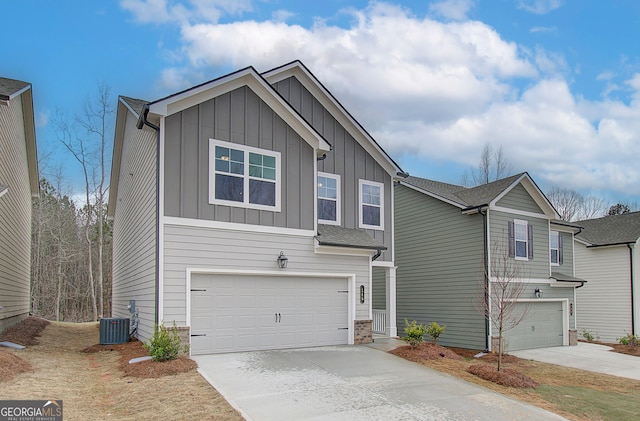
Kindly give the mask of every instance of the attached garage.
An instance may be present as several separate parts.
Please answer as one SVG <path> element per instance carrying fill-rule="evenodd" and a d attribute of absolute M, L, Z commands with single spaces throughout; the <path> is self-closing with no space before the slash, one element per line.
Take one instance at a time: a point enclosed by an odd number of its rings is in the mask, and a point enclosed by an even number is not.
<path fill-rule="evenodd" d="M 245 351 L 347 344 L 349 340 L 349 279 L 324 277 L 221 274 L 195 274 L 191 275 L 190 298 L 191 351 L 192 355 Z"/>
<path fill-rule="evenodd" d="M 505 332 L 506 352 L 527 349 L 560 346 L 566 344 L 564 339 L 567 328 L 565 321 L 565 301 L 536 301 L 518 303 L 514 314 L 522 314 L 525 310 L 527 313 L 524 319 L 515 327 Z"/>

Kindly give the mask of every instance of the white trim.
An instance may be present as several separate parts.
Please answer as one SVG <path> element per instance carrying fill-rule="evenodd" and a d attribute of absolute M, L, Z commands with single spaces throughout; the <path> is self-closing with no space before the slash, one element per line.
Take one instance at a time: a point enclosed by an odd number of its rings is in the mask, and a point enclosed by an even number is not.
<path fill-rule="evenodd" d="M 391 181 L 390 192 L 390 202 L 391 218 L 390 216 L 391 226 L 390 230 L 391 232 L 391 241 L 390 245 L 391 249 L 391 261 L 395 263 L 395 203 L 395 186 L 393 177 Z"/>
<path fill-rule="evenodd" d="M 7 187 L 1 190 L 0 191 L 0 197 L 4 196 L 9 190 L 9 188 L 10 187 L 6 186 Z"/>
<path fill-rule="evenodd" d="M 560 255 L 561 251 L 560 246 L 560 232 L 555 230 L 549 230 L 549 256 L 550 266 L 555 267 L 559 267 L 560 265 Z M 551 253 L 554 248 L 551 247 L 551 240 L 554 234 L 557 235 L 558 241 L 557 239 L 558 243 L 557 249 L 556 247 L 555 250 L 557 250 L 557 262 L 554 263 L 551 259 Z"/>
<path fill-rule="evenodd" d="M 555 298 L 551 299 L 537 298 L 532 298 L 530 299 L 526 299 L 504 300 L 507 301 L 522 303 L 531 303 L 554 302 L 561 302 L 563 315 L 562 319 L 563 325 L 563 346 L 569 346 L 569 338 L 568 333 L 570 325 L 570 318 L 568 309 L 569 305 L 569 299 L 565 298 Z"/>
<path fill-rule="evenodd" d="M 517 282 L 525 284 L 545 284 L 550 285 L 556 282 L 552 280 L 547 278 L 527 278 L 514 282 Z M 498 282 L 497 277 L 490 277 L 490 282 L 494 283 Z"/>
<path fill-rule="evenodd" d="M 522 179 L 526 177 L 526 173 L 523 173 L 522 175 L 512 182 L 513 183 L 506 188 L 501 191 L 491 202 L 490 205 L 494 205 L 510 192 L 514 187 L 522 181 Z"/>
<path fill-rule="evenodd" d="M 159 124 L 160 129 L 158 134 L 159 150 L 159 175 L 155 182 L 159 182 L 158 190 L 159 194 L 157 199 L 159 208 L 158 215 L 158 242 L 157 246 L 158 260 L 157 274 L 158 280 L 158 323 L 164 321 L 164 224 L 165 220 L 164 209 L 164 183 L 165 173 L 164 169 L 165 139 L 165 118 L 161 118 Z"/>
<path fill-rule="evenodd" d="M 224 222 L 208 220 L 177 217 L 170 217 L 168 216 L 163 218 L 163 225 L 171 225 L 202 228 L 215 229 L 260 233 L 277 234 L 310 237 L 314 237 L 317 233 L 312 230 L 299 229 L 257 225 L 240 223 Z"/>
<path fill-rule="evenodd" d="M 208 198 L 209 204 L 270 211 L 277 212 L 281 212 L 281 189 L 282 185 L 281 160 L 281 154 L 277 151 L 262 149 L 220 140 L 209 137 Z M 239 202 L 219 199 L 215 198 L 215 176 L 217 173 L 215 166 L 215 146 L 243 151 L 244 159 L 243 165 L 244 171 L 242 175 L 243 183 L 243 201 Z M 253 178 L 249 175 L 250 167 L 249 153 L 272 157 L 276 160 L 275 200 L 275 206 L 257 204 L 249 202 L 250 198 L 250 191 L 249 184 L 251 179 L 269 182 L 272 180 Z M 232 176 L 240 179 L 240 174 L 227 173 Z M 228 174 L 219 172 L 224 175 Z"/>
<path fill-rule="evenodd" d="M 514 226 L 513 230 L 514 238 L 514 259 L 522 261 L 529 261 L 529 236 L 528 225 L 529 227 L 528 221 L 516 219 L 513 220 Z M 524 225 L 525 227 L 526 240 L 525 241 L 525 256 L 518 256 L 517 245 L 518 241 L 517 234 L 517 225 Z M 519 241 L 522 242 L 522 240 Z"/>
<path fill-rule="evenodd" d="M 354 323 L 356 319 L 356 307 L 355 303 L 356 295 L 356 283 L 357 275 L 354 273 L 338 273 L 316 272 L 298 272 L 278 270 L 256 270 L 234 269 L 200 268 L 192 268 L 186 267 L 186 307 L 186 326 L 191 328 L 191 274 L 237 275 L 283 277 L 301 277 L 324 278 L 345 278 L 348 282 L 348 345 L 354 345 Z M 371 285 L 371 276 L 369 276 L 369 282 Z"/>
<path fill-rule="evenodd" d="M 372 261 L 372 266 L 377 267 L 382 267 L 397 268 L 393 261 L 382 261 L 374 260 L 376 261 Z"/>
<path fill-rule="evenodd" d="M 315 247 L 314 252 L 318 254 L 347 256 L 359 256 L 368 257 L 372 256 L 375 252 L 375 250 L 367 249 L 344 247 L 330 246 L 324 245 L 320 245 L 316 238 L 314 244 Z"/>
<path fill-rule="evenodd" d="M 313 191 L 314 203 L 313 210 L 313 214 L 314 232 L 316 232 L 317 234 L 318 228 L 318 223 L 317 194 L 317 188 L 314 188 Z M 318 160 L 314 158 L 313 163 L 313 168 L 314 174 L 318 174 Z M 317 149 L 314 148 L 314 156 L 317 156 Z"/>
<path fill-rule="evenodd" d="M 491 201 L 490 205 L 494 206 L 518 184 L 522 184 L 523 188 L 525 189 L 531 198 L 540 208 L 544 213 L 546 208 L 549 213 L 545 213 L 544 219 L 550 219 L 550 215 L 556 219 L 560 219 L 559 215 L 546 197 L 527 173 L 524 173 L 509 186 L 505 189 L 495 198 Z M 537 200 L 534 196 L 534 192 L 537 197 Z"/>
<path fill-rule="evenodd" d="M 384 209 L 385 205 L 384 190 L 384 184 L 379 182 L 372 181 L 364 179 L 359 179 L 358 200 L 358 208 L 359 224 L 359 228 L 377 230 L 384 231 Z M 380 226 L 369 225 L 363 223 L 363 214 L 362 209 L 363 205 L 362 198 L 362 189 L 363 185 L 367 185 L 376 187 L 380 189 L 380 205 L 376 205 L 366 204 L 369 206 L 379 206 L 380 212 Z"/>
<path fill-rule="evenodd" d="M 549 220 L 549 216 L 545 215 L 546 214 L 541 214 L 525 211 L 502 207 L 500 206 L 495 206 L 491 205 L 490 209 L 516 215 L 529 217 L 542 219 Z"/>
<path fill-rule="evenodd" d="M 342 204 L 341 193 L 341 177 L 339 174 L 335 174 L 324 172 L 317 172 L 316 181 L 316 195 L 318 191 L 319 183 L 318 177 L 330 178 L 336 181 L 336 221 L 320 219 L 319 216 L 317 218 L 319 223 L 330 225 L 341 225 L 341 210 Z M 320 198 L 319 196 L 316 197 L 316 211 L 318 207 L 317 205 Z M 326 200 L 332 200 L 327 198 L 322 198 Z"/>

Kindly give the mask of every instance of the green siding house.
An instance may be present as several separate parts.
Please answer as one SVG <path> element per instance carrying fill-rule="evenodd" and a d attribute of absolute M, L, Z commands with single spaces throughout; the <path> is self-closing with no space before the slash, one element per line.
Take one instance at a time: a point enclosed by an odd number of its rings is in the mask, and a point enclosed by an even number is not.
<path fill-rule="evenodd" d="M 523 314 L 524 319 L 515 327 L 505 333 L 506 350 L 512 350 L 575 344 L 576 306 L 575 289 L 584 286 L 584 281 L 574 277 L 573 236 L 580 228 L 558 220 L 558 214 L 527 173 L 522 173 L 481 186 L 470 188 L 414 177 L 403 178 L 395 184 L 396 220 L 397 308 L 398 333 L 402 335 L 405 319 L 426 323 L 435 322 L 446 325 L 446 331 L 440 339 L 442 345 L 489 351 L 497 346 L 496 320 L 484 316 L 484 309 L 499 304 L 487 298 L 504 274 L 504 266 L 518 271 L 511 281 L 522 286 L 520 294 L 507 298 L 516 302 L 515 314 Z"/>

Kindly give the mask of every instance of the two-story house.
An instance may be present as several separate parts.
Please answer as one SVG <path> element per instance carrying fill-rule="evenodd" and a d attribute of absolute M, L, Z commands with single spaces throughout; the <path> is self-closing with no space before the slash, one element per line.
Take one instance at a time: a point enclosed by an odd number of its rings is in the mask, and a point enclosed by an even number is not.
<path fill-rule="evenodd" d="M 30 286 L 31 264 L 31 198 L 38 195 L 39 187 L 32 89 L 31 83 L 0 77 L 0 305 L 0 332 L 24 319 L 29 315 L 31 300 Z"/>
<path fill-rule="evenodd" d="M 137 337 L 146 341 L 152 334 L 154 323 L 176 324 L 189 340 L 193 354 L 370 342 L 372 334 L 372 274 L 384 279 L 389 305 L 383 330 L 395 336 L 394 192 L 392 183 L 401 169 L 302 63 L 296 61 L 261 74 L 249 67 L 152 102 L 119 97 L 108 213 L 113 219 L 113 316 L 122 318 L 133 312 Z"/>
<path fill-rule="evenodd" d="M 491 288 L 506 278 L 523 286 L 517 295 L 504 298 L 516 303 L 512 314 L 526 315 L 518 325 L 505 333 L 506 351 L 575 343 L 576 304 L 575 289 L 583 285 L 583 281 L 574 277 L 573 236 L 579 228 L 558 220 L 558 214 L 527 173 L 522 173 L 481 186 L 470 188 L 414 177 L 399 180 L 395 188 L 396 225 L 397 303 L 398 331 L 402 332 L 405 318 L 426 324 L 434 321 L 447 327 L 439 342 L 443 345 L 473 349 L 496 349 L 496 320 L 485 316 L 484 310 L 500 303 L 491 302 Z"/>

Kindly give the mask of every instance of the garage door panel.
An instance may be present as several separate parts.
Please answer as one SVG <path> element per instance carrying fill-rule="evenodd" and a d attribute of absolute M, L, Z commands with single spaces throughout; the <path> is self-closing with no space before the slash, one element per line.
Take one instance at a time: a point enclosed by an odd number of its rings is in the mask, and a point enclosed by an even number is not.
<path fill-rule="evenodd" d="M 199 354 L 323 345 L 346 344 L 348 340 L 348 295 L 344 292 L 348 289 L 347 279 L 317 278 L 281 278 L 262 276 L 218 275 L 196 274 L 192 280 L 192 289 L 203 289 L 207 292 L 192 291 L 191 321 L 193 335 L 197 329 L 208 336 L 192 338 L 192 354 Z"/>
<path fill-rule="evenodd" d="M 546 347 L 559 346 L 563 346 L 563 319 L 562 302 L 555 301 L 553 302 L 545 302 L 523 303 L 518 305 L 515 311 L 520 312 L 527 307 L 527 312 L 525 318 L 515 327 L 505 332 L 505 339 L 508 351 Z"/>

